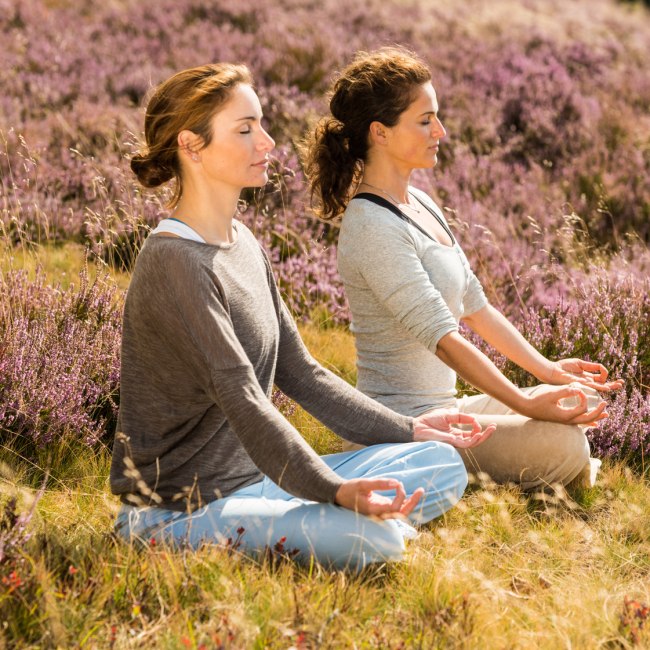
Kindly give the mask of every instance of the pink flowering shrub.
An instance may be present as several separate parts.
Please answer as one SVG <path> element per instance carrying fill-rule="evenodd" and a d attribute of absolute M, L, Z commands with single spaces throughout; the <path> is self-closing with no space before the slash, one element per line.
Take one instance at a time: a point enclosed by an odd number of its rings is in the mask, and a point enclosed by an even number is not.
<path fill-rule="evenodd" d="M 326 107 L 325 92 L 333 76 L 357 50 L 398 43 L 412 47 L 430 63 L 448 136 L 442 140 L 436 172 L 415 174 L 412 182 L 435 195 L 445 210 L 492 302 L 506 313 L 545 354 L 584 356 L 599 360 L 627 381 L 626 389 L 612 399 L 609 422 L 591 435 L 599 454 L 640 457 L 648 443 L 647 344 L 650 217 L 650 162 L 647 108 L 650 103 L 650 80 L 645 62 L 650 45 L 645 9 L 604 0 L 582 3 L 514 3 L 507 16 L 493 17 L 478 0 L 450 3 L 325 0 L 321 2 L 253 0 L 175 0 L 66 3 L 41 0 L 0 0 L 0 226 L 12 243 L 75 240 L 113 264 L 129 268 L 149 227 L 160 218 L 168 190 L 143 191 L 129 172 L 128 159 L 142 131 L 142 107 L 151 88 L 177 70 L 211 61 L 245 61 L 254 72 L 270 132 L 277 141 L 275 171 L 265 192 L 248 192 L 240 215 L 267 250 L 285 298 L 296 317 L 346 324 L 350 316 L 336 268 L 336 226 L 314 220 L 295 145 Z M 18 273 L 4 275 L 3 347 L 0 353 L 0 423 L 12 435 L 25 435 L 42 445 L 70 434 L 92 443 L 113 426 L 118 379 L 119 297 L 102 282 L 66 292 L 48 288 L 41 276 L 33 284 Z M 495 357 L 517 382 L 531 380 Z M 86 294 L 88 310 L 81 318 L 73 305 Z"/>
<path fill-rule="evenodd" d="M 119 376 L 119 350 L 122 298 L 104 275 L 90 281 L 86 271 L 81 273 L 79 285 L 64 290 L 49 286 L 40 272 L 32 282 L 24 271 L 8 271 L 0 282 L 0 328 L 3 344 L 0 352 L 0 435 L 5 442 L 30 447 L 77 440 L 92 445 L 115 427 Z"/>

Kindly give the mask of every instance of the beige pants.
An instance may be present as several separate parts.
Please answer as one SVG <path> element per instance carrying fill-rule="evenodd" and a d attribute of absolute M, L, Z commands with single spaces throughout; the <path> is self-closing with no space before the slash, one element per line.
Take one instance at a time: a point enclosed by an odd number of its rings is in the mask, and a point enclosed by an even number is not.
<path fill-rule="evenodd" d="M 582 427 L 530 419 L 513 411 L 497 400 L 486 395 L 475 395 L 457 399 L 458 411 L 474 415 L 483 427 L 494 422 L 498 427 L 490 438 L 476 447 L 467 450 L 459 449 L 468 472 L 476 476 L 482 473 L 487 474 L 495 483 L 504 484 L 510 482 L 520 484 L 523 489 L 528 490 L 549 486 L 555 483 L 566 485 L 574 480 L 582 485 L 593 485 L 600 461 L 590 458 L 589 444 Z M 600 399 L 596 390 L 581 388 L 587 394 L 590 408 L 594 407 Z M 343 450 L 357 449 L 361 446 L 344 441 Z M 543 386 L 521 389 L 533 394 Z M 570 406 L 569 400 L 565 400 L 564 406 Z"/>

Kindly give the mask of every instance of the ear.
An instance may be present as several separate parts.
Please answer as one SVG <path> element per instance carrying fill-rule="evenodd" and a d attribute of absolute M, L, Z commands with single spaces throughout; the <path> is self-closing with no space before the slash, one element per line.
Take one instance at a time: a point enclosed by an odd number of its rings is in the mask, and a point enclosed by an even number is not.
<path fill-rule="evenodd" d="M 201 137 L 189 130 L 183 130 L 178 135 L 177 140 L 180 154 L 193 162 L 200 162 L 200 154 L 199 156 L 201 141 Z"/>
<path fill-rule="evenodd" d="M 385 145 L 387 141 L 388 127 L 377 121 L 372 121 L 369 127 L 370 140 L 372 144 L 380 145 Z"/>

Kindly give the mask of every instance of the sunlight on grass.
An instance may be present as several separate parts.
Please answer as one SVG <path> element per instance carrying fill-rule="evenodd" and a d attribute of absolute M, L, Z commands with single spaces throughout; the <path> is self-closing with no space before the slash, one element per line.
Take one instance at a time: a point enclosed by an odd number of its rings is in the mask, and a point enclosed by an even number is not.
<path fill-rule="evenodd" d="M 647 603 L 650 599 L 650 516 L 646 505 L 650 497 L 650 485 L 618 464 L 606 465 L 597 488 L 589 489 L 591 505 L 586 509 L 564 494 L 542 503 L 512 487 L 474 486 L 456 509 L 424 528 L 418 539 L 410 543 L 407 560 L 399 565 L 373 568 L 357 577 L 280 560 L 257 561 L 239 556 L 236 551 L 208 545 L 196 552 L 173 551 L 160 545 L 130 546 L 116 540 L 110 532 L 118 502 L 107 493 L 108 453 L 87 450 L 75 467 L 79 478 L 72 488 L 64 480 L 51 485 L 39 503 L 32 536 L 19 569 L 23 584 L 0 599 L 0 608 L 14 634 L 36 645 L 46 637 L 66 648 L 85 637 L 92 647 L 148 648 L 155 637 L 157 647 L 279 647 L 353 647 L 361 638 L 365 648 L 431 647 L 504 648 L 594 648 L 603 643 L 627 643 L 620 622 L 626 596 Z M 33 597 L 41 604 L 43 617 L 38 622 L 28 613 Z"/>
<path fill-rule="evenodd" d="M 50 284 L 55 285 L 60 284 L 62 289 L 67 289 L 71 284 L 77 284 L 79 272 L 83 267 L 86 259 L 86 248 L 80 244 L 72 242 L 57 244 L 46 243 L 37 246 L 33 245 L 7 248 L 6 242 L 2 242 L 4 247 L 0 252 L 0 270 L 4 273 L 10 270 L 24 269 L 32 280 L 39 268 L 44 272 Z M 123 290 L 127 289 L 130 278 L 130 274 L 114 269 L 97 259 L 90 257 L 88 267 L 91 279 L 93 278 L 98 268 L 106 268 L 118 288 Z"/>
<path fill-rule="evenodd" d="M 621 463 L 605 463 L 597 487 L 547 495 L 525 495 L 517 488 L 475 483 L 455 509 L 423 528 L 402 564 L 369 569 L 359 576 L 329 572 L 317 566 L 300 567 L 276 557 L 257 560 L 240 556 L 235 549 L 207 546 L 194 553 L 149 544 L 130 546 L 116 539 L 111 528 L 120 503 L 109 493 L 110 450 L 101 444 L 92 449 L 77 442 L 51 447 L 27 460 L 16 440 L 0 449 L 0 501 L 5 509 L 2 527 L 16 520 L 10 505 L 15 498 L 17 512 L 25 512 L 34 501 L 48 469 L 47 488 L 39 501 L 22 554 L 1 570 L 5 595 L 0 595 L 0 615 L 11 638 L 24 640 L 25 646 L 138 648 L 299 647 L 362 647 L 372 648 L 435 647 L 485 648 L 631 647 L 632 639 L 647 641 L 643 604 L 650 601 L 650 484 Z M 344 328 L 303 324 L 299 330 L 315 358 L 351 383 L 355 380 L 354 338 Z M 40 264 L 52 284 L 76 277 L 85 260 L 83 248 L 70 244 L 27 253 L 14 252 L 14 259 L 3 263 L 33 272 Z M 299 407 L 289 418 L 320 454 L 340 451 L 340 439 Z M 127 275 L 114 274 L 118 282 L 128 283 Z M 39 617 L 34 617 L 31 603 L 38 603 Z"/>

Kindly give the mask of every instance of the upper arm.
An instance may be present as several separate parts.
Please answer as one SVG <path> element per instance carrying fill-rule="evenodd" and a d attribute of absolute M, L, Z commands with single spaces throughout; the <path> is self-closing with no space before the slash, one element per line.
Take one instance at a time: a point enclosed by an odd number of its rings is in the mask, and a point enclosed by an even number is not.
<path fill-rule="evenodd" d="M 435 287 L 419 256 L 416 243 L 408 229 L 400 221 L 373 216 L 366 218 L 356 219 L 346 231 L 343 244 L 339 251 L 341 267 L 353 267 L 358 277 L 372 294 L 380 306 L 429 348 L 433 350 L 442 335 L 457 328 L 455 320 L 439 290 Z M 346 281 L 345 270 L 342 274 Z"/>

